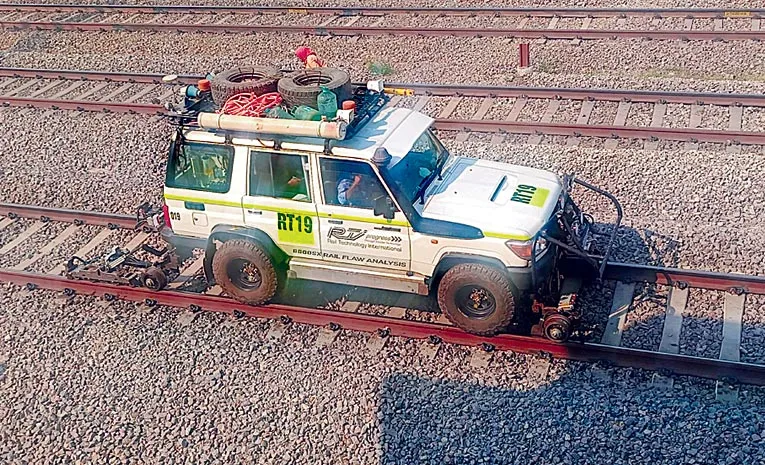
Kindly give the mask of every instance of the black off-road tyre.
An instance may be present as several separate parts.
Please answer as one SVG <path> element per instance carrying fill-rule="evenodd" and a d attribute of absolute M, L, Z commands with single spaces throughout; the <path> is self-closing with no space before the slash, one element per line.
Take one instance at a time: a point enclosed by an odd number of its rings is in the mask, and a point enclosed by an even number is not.
<path fill-rule="evenodd" d="M 243 67 L 225 70 L 215 75 L 211 81 L 211 89 L 213 100 L 217 105 L 223 105 L 227 99 L 236 94 L 250 92 L 260 95 L 265 93 L 276 92 L 277 88 L 277 84 L 282 75 L 281 71 L 278 68 L 266 66 L 252 66 L 250 67 Z"/>
<path fill-rule="evenodd" d="M 212 262 L 213 275 L 216 282 L 228 295 L 241 302 L 252 305 L 258 305 L 269 301 L 276 293 L 278 282 L 278 277 L 271 258 L 267 252 L 255 242 L 244 240 L 230 240 L 223 243 L 214 255 Z"/>
<path fill-rule="evenodd" d="M 447 271 L 439 282 L 437 298 L 440 309 L 454 325 L 470 333 L 485 336 L 492 336 L 506 329 L 512 321 L 518 300 L 517 291 L 506 275 L 499 270 L 493 267 L 475 263 L 467 263 L 457 265 Z M 488 297 L 487 301 L 491 301 L 494 305 L 466 310 L 465 305 L 472 300 L 464 298 L 473 295 L 475 291 L 479 295 Z"/>
<path fill-rule="evenodd" d="M 337 95 L 338 108 L 342 107 L 343 101 L 352 99 L 353 91 L 349 74 L 341 69 L 325 67 L 299 71 L 282 78 L 278 81 L 278 90 L 287 104 L 292 106 L 307 105 L 317 110 L 317 97 L 321 91 L 320 86 L 325 86 Z"/>
<path fill-rule="evenodd" d="M 144 287 L 156 291 L 164 289 L 168 283 L 168 279 L 163 270 L 155 266 L 151 266 L 144 271 L 141 278 L 141 282 Z"/>

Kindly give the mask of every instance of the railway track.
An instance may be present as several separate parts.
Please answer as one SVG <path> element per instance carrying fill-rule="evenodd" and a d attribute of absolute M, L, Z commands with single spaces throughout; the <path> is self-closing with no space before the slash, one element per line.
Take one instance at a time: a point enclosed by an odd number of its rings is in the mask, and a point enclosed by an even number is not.
<path fill-rule="evenodd" d="M 558 344 L 542 339 L 510 334 L 487 338 L 464 333 L 428 310 L 421 310 L 416 296 L 360 289 L 325 290 L 337 286 L 315 283 L 297 283 L 298 289 L 288 287 L 280 299 L 293 301 L 260 306 L 246 306 L 222 295 L 218 287 L 199 286 L 203 257 L 191 258 L 166 289 L 158 292 L 142 288 L 68 279 L 62 275 L 62 263 L 49 262 L 45 270 L 38 265 L 70 242 L 79 240 L 78 249 L 74 254 L 83 257 L 98 256 L 98 250 L 106 250 L 120 230 L 124 248 L 134 248 L 157 237 L 151 232 L 139 227 L 136 218 L 131 216 L 0 203 L 0 280 L 24 286 L 30 291 L 41 289 L 63 292 L 67 299 L 77 295 L 94 295 L 108 301 L 122 299 L 141 303 L 151 307 L 159 305 L 187 309 L 180 317 L 190 325 L 199 311 L 225 312 L 237 317 L 248 316 L 273 319 L 270 335 L 277 338 L 289 329 L 290 322 L 322 326 L 316 343 L 331 344 L 341 330 L 371 332 L 367 345 L 370 350 L 380 351 L 390 336 L 428 340 L 422 349 L 434 356 L 441 342 L 480 347 L 471 363 L 486 363 L 494 350 L 506 350 L 576 360 L 655 370 L 654 383 L 662 388 L 672 381 L 668 374 L 697 376 L 718 380 L 717 396 L 730 398 L 736 395 L 736 383 L 765 385 L 765 365 L 739 361 L 745 296 L 749 294 L 765 294 L 765 277 L 750 276 L 614 263 L 607 265 L 605 279 L 618 280 L 610 318 L 599 341 Z M 679 338 L 683 323 L 683 311 L 691 288 L 726 291 L 722 344 L 718 360 L 679 353 Z M 620 347 L 626 316 L 634 298 L 636 283 L 656 283 L 671 286 L 660 347 L 654 351 Z M 364 302 L 385 306 L 385 313 L 363 311 Z M 41 242 L 34 239 L 59 223 L 63 223 Z M 326 305 L 333 295 L 342 295 L 341 304 Z M 36 243 L 36 247 L 24 247 L 30 243 Z"/>
<path fill-rule="evenodd" d="M 6 4 L 0 6 L 0 26 L 12 29 L 99 31 L 104 30 L 232 33 L 289 32 L 320 35 L 359 36 L 389 35 L 414 36 L 502 37 L 581 40 L 590 39 L 635 38 L 697 40 L 760 40 L 765 38 L 765 31 L 761 29 L 761 18 L 765 13 L 764 9 L 634 9 L 612 8 L 335 8 L 237 7 L 205 6 L 157 6 Z M 322 15 L 322 21 L 316 22 L 315 15 Z M 481 21 L 467 25 L 473 18 Z"/>
<path fill-rule="evenodd" d="M 490 142 L 498 144 L 506 141 L 506 134 L 526 134 L 528 143 L 540 144 L 545 136 L 559 137 L 557 142 L 575 147 L 585 137 L 605 138 L 604 147 L 616 148 L 620 140 L 643 139 L 648 150 L 657 148 L 660 140 L 685 142 L 685 149 L 695 149 L 702 142 L 727 144 L 729 151 L 740 151 L 742 145 L 765 145 L 765 132 L 744 130 L 745 126 L 758 127 L 757 116 L 765 117 L 765 96 L 758 94 L 734 94 L 594 89 L 435 85 L 429 84 L 391 83 L 387 86 L 411 89 L 414 95 L 410 97 L 394 96 L 389 104 L 405 106 L 427 113 L 436 119 L 436 127 L 441 130 L 458 131 L 457 139 L 464 142 L 471 132 L 494 133 Z M 159 104 L 177 95 L 177 86 L 161 85 L 161 74 L 152 74 L 10 68 L 0 68 L 0 105 L 11 106 L 96 111 L 160 114 L 166 110 Z M 727 129 L 706 128 L 705 113 L 717 113 L 727 116 Z M 669 121 L 671 105 L 687 107 L 687 119 L 681 122 Z M 181 75 L 178 83 L 194 83 L 203 76 Z"/>

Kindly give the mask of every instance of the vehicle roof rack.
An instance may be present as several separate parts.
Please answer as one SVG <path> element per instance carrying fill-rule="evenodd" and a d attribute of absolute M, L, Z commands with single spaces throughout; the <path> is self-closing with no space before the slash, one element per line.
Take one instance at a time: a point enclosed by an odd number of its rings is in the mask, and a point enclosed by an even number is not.
<path fill-rule="evenodd" d="M 356 86 L 353 90 L 352 97 L 355 104 L 354 117 L 345 127 L 345 136 L 338 139 L 345 140 L 353 137 L 390 101 L 390 97 L 384 92 L 381 83 L 375 85 Z M 231 133 L 232 130 L 219 128 L 201 127 L 198 122 L 198 118 L 201 113 L 215 113 L 220 109 L 212 99 L 210 92 L 199 93 L 193 97 L 189 97 L 184 87 L 183 92 L 184 96 L 183 109 L 174 109 L 171 105 L 165 106 L 170 111 L 164 116 L 173 124 L 184 128 L 201 129 L 216 133 Z M 265 136 L 277 137 L 280 135 L 261 131 L 238 130 L 233 132 L 245 134 L 258 134 L 259 139 Z M 318 139 L 331 141 L 331 138 L 315 137 Z M 287 134 L 281 133 L 282 136 Z"/>

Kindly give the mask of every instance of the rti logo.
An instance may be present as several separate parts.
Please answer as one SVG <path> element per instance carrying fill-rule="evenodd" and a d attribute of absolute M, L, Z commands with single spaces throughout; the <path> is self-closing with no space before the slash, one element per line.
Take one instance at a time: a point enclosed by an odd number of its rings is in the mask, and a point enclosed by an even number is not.
<path fill-rule="evenodd" d="M 354 228 L 332 227 L 328 233 L 328 238 L 333 238 L 341 240 L 351 241 L 355 241 L 364 236 L 367 231 L 362 229 Z"/>

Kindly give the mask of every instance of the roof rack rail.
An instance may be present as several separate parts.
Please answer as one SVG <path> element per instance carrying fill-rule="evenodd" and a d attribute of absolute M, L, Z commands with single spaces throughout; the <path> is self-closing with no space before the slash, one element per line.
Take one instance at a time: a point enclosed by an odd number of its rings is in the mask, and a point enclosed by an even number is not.
<path fill-rule="evenodd" d="M 178 109 L 169 104 L 165 107 L 169 110 L 165 116 L 171 124 L 183 127 L 204 129 L 214 132 L 232 132 L 226 129 L 207 127 L 201 127 L 198 122 L 198 118 L 201 113 L 216 113 L 220 110 L 213 100 L 210 92 L 190 92 L 184 87 L 181 92 L 184 97 L 183 107 Z M 360 86 L 354 86 L 352 97 L 355 104 L 354 117 L 345 128 L 345 136 L 340 139 L 350 139 L 373 118 L 390 101 L 390 97 L 384 92 L 381 83 L 375 85 Z M 260 134 L 269 134 L 265 131 L 258 132 Z M 235 132 L 251 132 L 238 130 Z M 276 137 L 280 134 L 272 134 Z"/>

